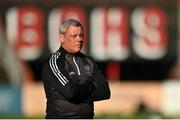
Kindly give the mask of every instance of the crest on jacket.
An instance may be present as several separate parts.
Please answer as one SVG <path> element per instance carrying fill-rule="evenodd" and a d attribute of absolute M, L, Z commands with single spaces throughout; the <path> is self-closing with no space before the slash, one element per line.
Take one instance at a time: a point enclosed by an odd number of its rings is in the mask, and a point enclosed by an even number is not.
<path fill-rule="evenodd" d="M 91 76 L 92 75 L 91 70 L 89 65 L 85 65 L 84 68 L 85 73 L 89 76 Z"/>

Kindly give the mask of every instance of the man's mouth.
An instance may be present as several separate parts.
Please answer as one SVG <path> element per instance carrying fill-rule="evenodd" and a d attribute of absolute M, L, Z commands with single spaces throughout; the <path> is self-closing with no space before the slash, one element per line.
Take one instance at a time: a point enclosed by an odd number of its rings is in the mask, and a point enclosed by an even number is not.
<path fill-rule="evenodd" d="M 80 44 L 78 45 L 74 45 L 77 47 L 81 47 L 83 45 Z"/>

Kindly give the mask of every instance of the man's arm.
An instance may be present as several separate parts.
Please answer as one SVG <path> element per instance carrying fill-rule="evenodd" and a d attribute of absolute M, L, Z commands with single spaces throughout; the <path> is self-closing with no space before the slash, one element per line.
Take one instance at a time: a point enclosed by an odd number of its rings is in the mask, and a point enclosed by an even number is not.
<path fill-rule="evenodd" d="M 109 85 L 107 80 L 106 80 L 101 72 L 97 66 L 95 62 L 94 64 L 93 73 L 93 77 L 94 81 L 93 83 L 95 87 L 95 88 L 93 92 L 93 99 L 94 101 L 98 101 L 102 100 L 109 99 L 111 94 L 110 91 Z"/>

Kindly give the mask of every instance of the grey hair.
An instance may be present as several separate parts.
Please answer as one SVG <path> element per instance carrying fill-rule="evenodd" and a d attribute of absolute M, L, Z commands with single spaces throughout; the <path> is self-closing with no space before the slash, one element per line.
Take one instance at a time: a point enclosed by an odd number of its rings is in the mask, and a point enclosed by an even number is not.
<path fill-rule="evenodd" d="M 72 19 L 67 19 L 62 22 L 59 29 L 59 33 L 62 34 L 66 33 L 67 29 L 72 25 L 73 26 L 79 27 L 80 26 L 83 31 L 83 26 L 82 25 L 78 20 L 74 19 L 70 18 Z"/>

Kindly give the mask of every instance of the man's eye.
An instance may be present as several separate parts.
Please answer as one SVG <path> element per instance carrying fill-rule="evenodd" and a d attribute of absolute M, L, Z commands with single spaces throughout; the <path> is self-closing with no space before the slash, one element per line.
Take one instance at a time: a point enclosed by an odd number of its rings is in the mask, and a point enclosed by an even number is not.
<path fill-rule="evenodd" d="M 77 35 L 72 35 L 71 37 L 75 38 Z"/>
<path fill-rule="evenodd" d="M 76 38 L 78 36 L 81 38 L 83 38 L 83 34 L 79 34 L 81 35 L 73 35 L 70 37 Z"/>
<path fill-rule="evenodd" d="M 83 34 L 78 35 L 81 37 L 79 38 L 83 38 Z"/>

